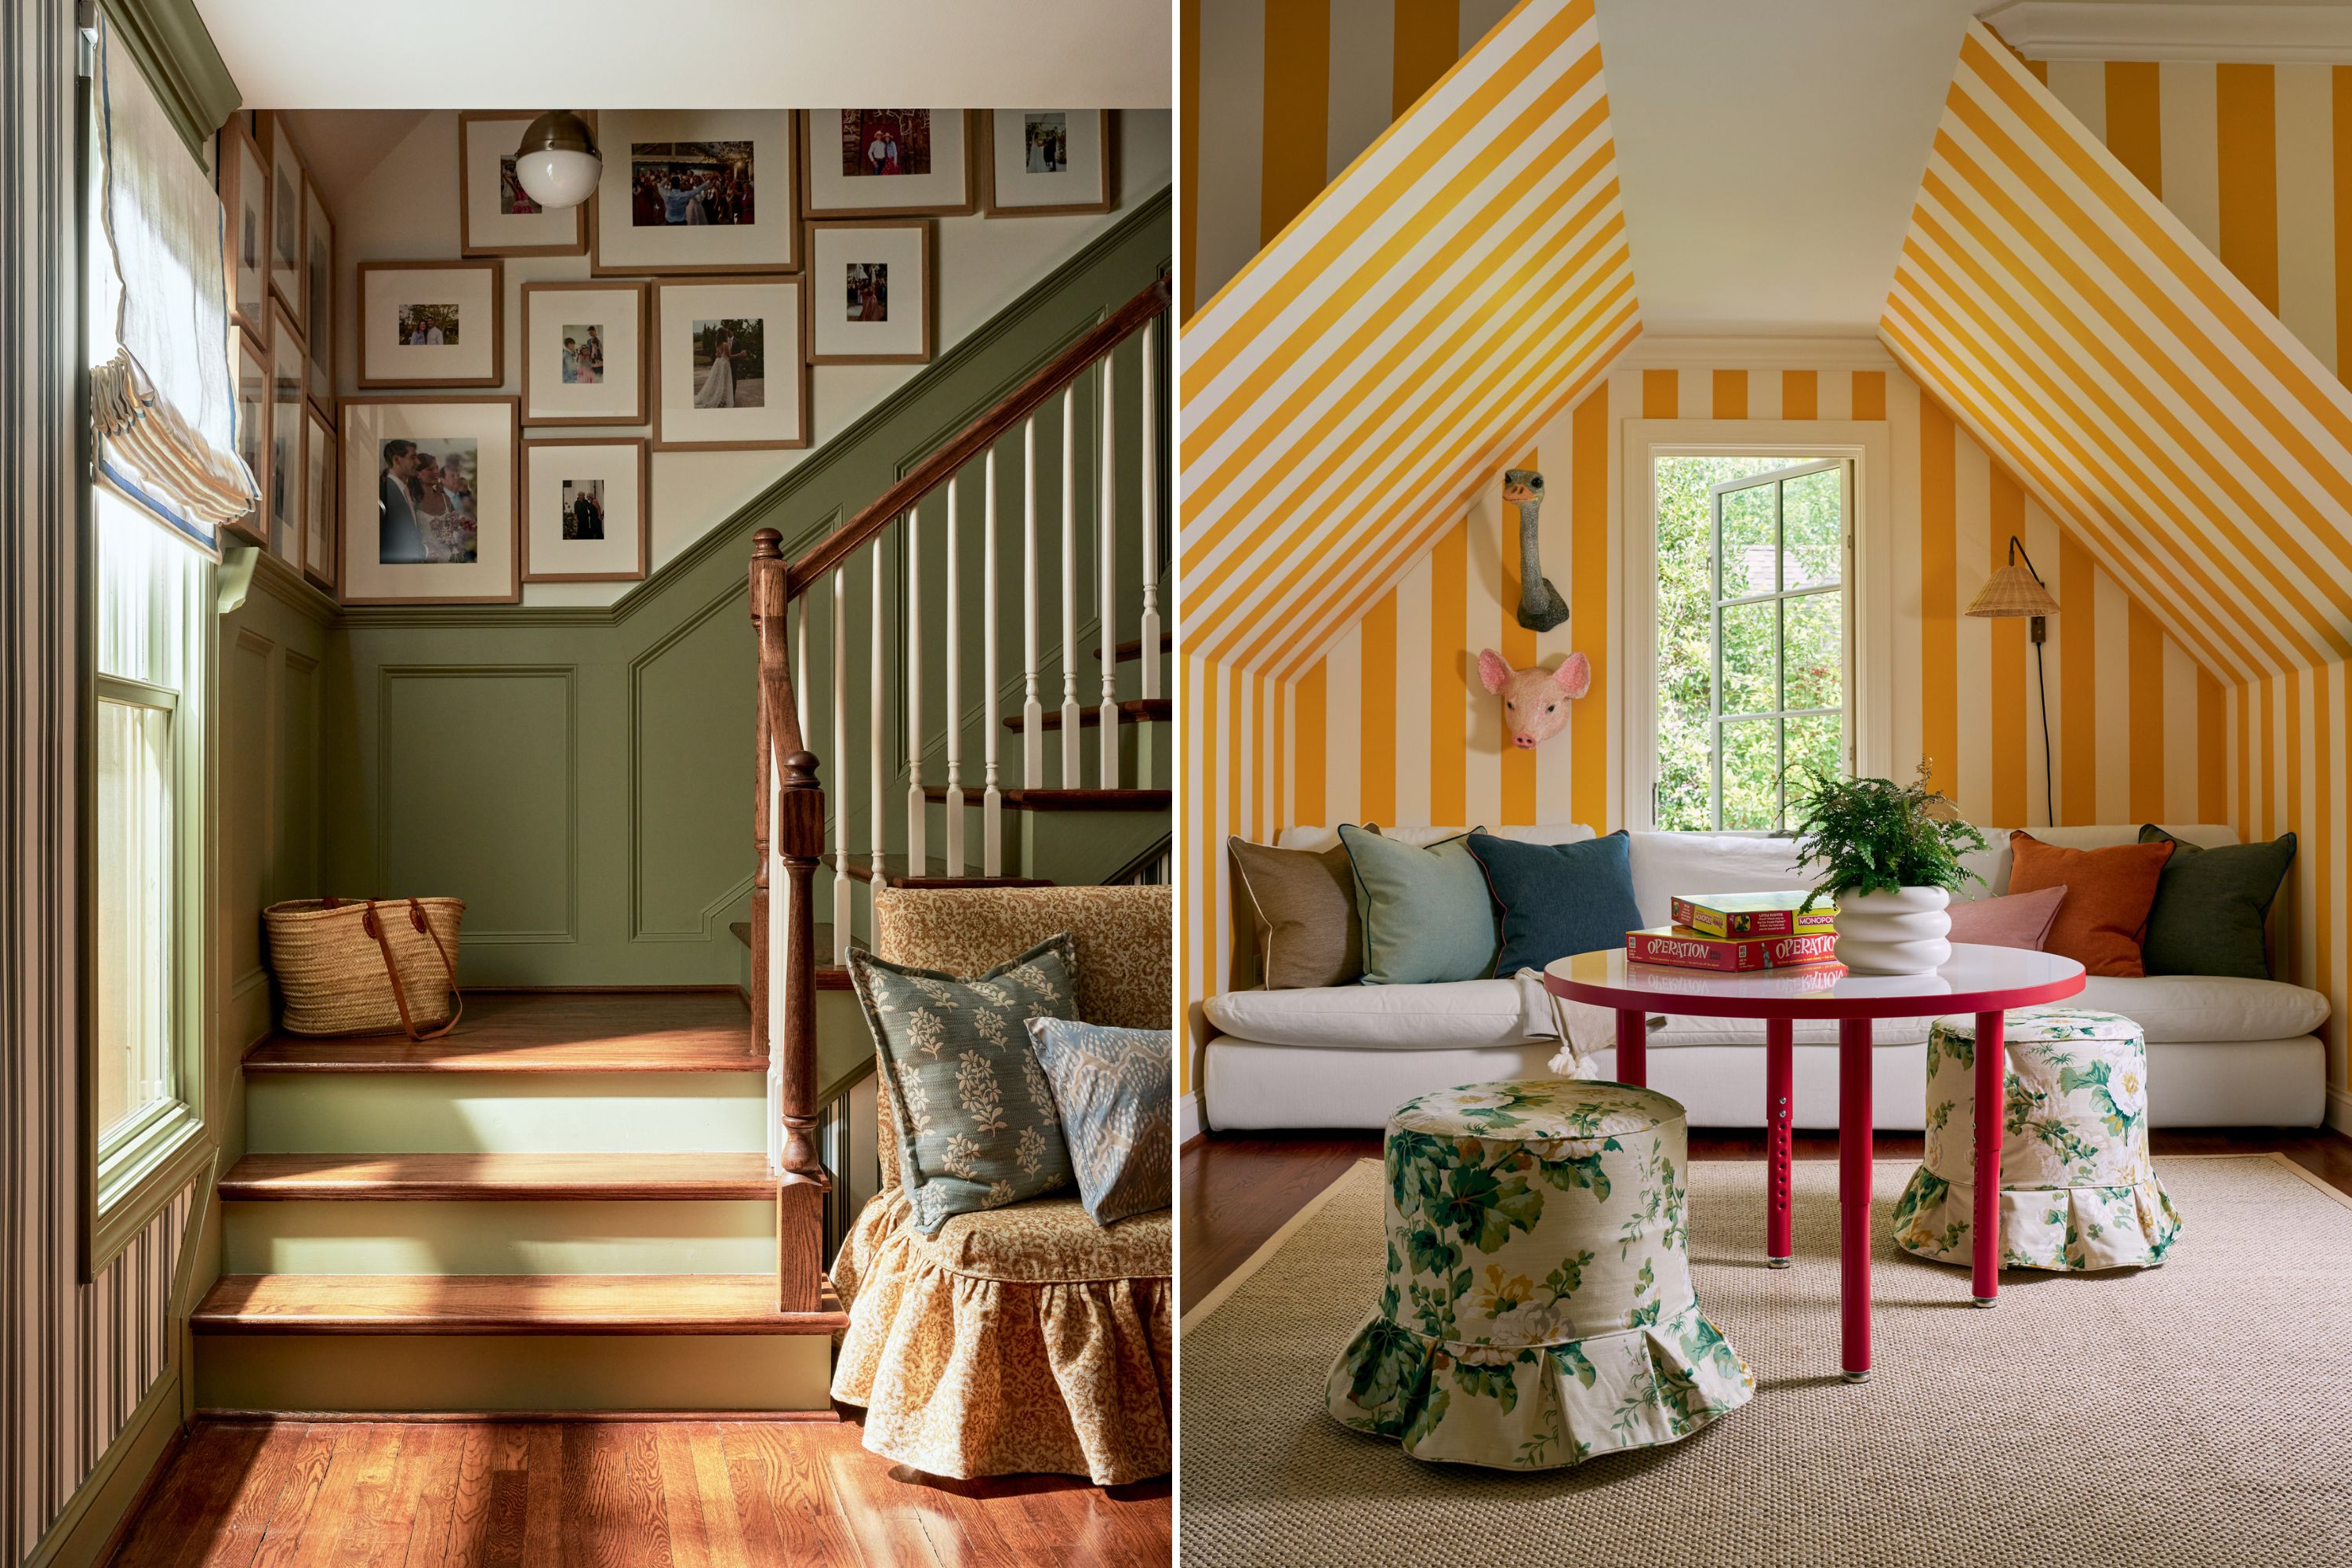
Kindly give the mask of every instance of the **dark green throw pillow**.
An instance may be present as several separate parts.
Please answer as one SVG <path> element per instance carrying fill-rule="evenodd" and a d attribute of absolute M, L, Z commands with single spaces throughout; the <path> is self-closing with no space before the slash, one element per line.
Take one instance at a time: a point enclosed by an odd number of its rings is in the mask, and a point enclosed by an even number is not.
<path fill-rule="evenodd" d="M 1555 960 L 1584 952 L 1622 946 L 1627 932 L 1643 926 L 1630 871 L 1630 837 L 1622 829 L 1605 837 L 1563 845 L 1527 844 L 1480 832 L 1470 835 L 1467 847 L 1482 867 L 1501 915 L 1502 951 L 1493 973 L 1506 978 L 1524 968 L 1541 970 Z"/>
<path fill-rule="evenodd" d="M 2292 831 L 2272 842 L 2207 848 L 2174 837 L 2154 825 L 2145 825 L 2137 836 L 2142 844 L 2170 842 L 2176 846 L 2161 874 L 2142 945 L 2146 973 L 2270 979 L 2264 935 L 2265 917 L 2296 852 L 2296 837 Z"/>

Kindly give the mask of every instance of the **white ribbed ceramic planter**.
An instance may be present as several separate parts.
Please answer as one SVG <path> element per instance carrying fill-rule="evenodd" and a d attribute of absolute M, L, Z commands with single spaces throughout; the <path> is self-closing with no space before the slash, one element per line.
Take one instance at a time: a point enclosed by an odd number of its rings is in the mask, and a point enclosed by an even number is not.
<path fill-rule="evenodd" d="M 1929 973 L 1940 967 L 1950 957 L 1948 890 L 1937 887 L 1908 887 L 1888 891 L 1843 895 L 1838 899 L 1836 958 L 1851 973 L 1860 975 L 1911 975 Z"/>

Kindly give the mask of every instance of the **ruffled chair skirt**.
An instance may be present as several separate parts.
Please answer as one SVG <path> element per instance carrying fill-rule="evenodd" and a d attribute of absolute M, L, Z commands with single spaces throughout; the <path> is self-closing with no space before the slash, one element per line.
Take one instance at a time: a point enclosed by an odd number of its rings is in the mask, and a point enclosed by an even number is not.
<path fill-rule="evenodd" d="M 1599 1454 L 1674 1443 L 1749 1401 L 1753 1375 L 1695 1304 L 1661 1322 L 1573 1340 L 1520 1346 L 1440 1341 L 1375 1314 L 1340 1352 L 1327 1380 L 1327 1407 L 1334 1418 L 1351 1428 L 1396 1440 L 1414 1458 L 1523 1470 L 1570 1467 Z"/>
<path fill-rule="evenodd" d="M 2062 1271 L 2089 1271 L 2158 1265 L 2179 1235 L 2181 1219 L 2151 1168 L 2141 1180 L 2121 1185 L 2002 1189 L 1999 1198 L 2002 1267 Z M 1923 1165 L 1916 1169 L 1895 1210 L 1895 1240 L 1906 1250 L 1935 1260 L 1967 1266 L 1973 1260 L 1974 1184 L 1950 1182 Z"/>
<path fill-rule="evenodd" d="M 1070 1200 L 1042 1200 L 953 1220 L 935 1237 L 911 1231 L 909 1203 L 894 1188 L 869 1203 L 842 1248 L 833 1277 L 851 1319 L 839 1342 L 833 1397 L 865 1408 L 864 1446 L 923 1472 L 957 1479 L 1033 1472 L 1079 1474 L 1105 1486 L 1144 1479 L 1170 1470 L 1173 1336 L 1166 1213 L 1138 1216 L 1104 1230 Z M 1147 1271 L 1126 1277 L 1116 1270 L 1141 1264 Z"/>

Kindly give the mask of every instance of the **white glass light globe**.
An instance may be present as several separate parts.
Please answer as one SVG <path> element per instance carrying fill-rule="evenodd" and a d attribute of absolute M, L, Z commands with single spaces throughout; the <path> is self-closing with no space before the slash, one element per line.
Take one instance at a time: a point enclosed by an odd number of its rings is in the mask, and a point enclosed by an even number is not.
<path fill-rule="evenodd" d="M 601 174 L 601 160 L 595 153 L 571 150 L 547 149 L 520 153 L 516 159 L 516 175 L 526 192 L 543 208 L 567 208 L 581 204 L 594 191 Z"/>

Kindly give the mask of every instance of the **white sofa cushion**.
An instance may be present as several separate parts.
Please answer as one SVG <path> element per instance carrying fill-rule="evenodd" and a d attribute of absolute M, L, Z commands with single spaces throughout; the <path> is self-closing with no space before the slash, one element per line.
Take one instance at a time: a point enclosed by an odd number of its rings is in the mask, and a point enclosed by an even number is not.
<path fill-rule="evenodd" d="M 1630 857 L 1636 902 L 1646 925 L 1669 924 L 1673 897 L 1696 893 L 1770 891 L 1809 887 L 1814 879 L 1796 859 L 1790 839 L 1756 836 L 1639 832 L 1630 834 Z"/>
<path fill-rule="evenodd" d="M 1462 1049 L 1509 1045 L 1554 1037 L 1557 1031 L 1547 993 L 1532 971 L 1517 977 L 1434 984 L 1233 991 L 1207 998 L 1203 1005 L 1208 1020 L 1223 1032 L 1266 1045 L 1422 1050 Z"/>
<path fill-rule="evenodd" d="M 2329 1016 L 2329 1001 L 2319 993 L 2282 982 L 2239 977 L 2165 975 L 2131 978 L 2089 976 L 2082 992 L 2063 1005 L 2117 1013 L 2141 1024 L 2147 1043 L 2210 1043 L 2286 1039 L 2316 1032 Z"/>
<path fill-rule="evenodd" d="M 1529 844 L 1558 845 L 1583 842 L 1597 837 L 1595 830 L 1585 825 L 1572 823 L 1507 826 L 1488 826 L 1482 829 L 1496 837 Z M 1276 843 L 1277 847 L 1318 853 L 1339 843 L 1335 826 L 1294 826 L 1286 829 Z M 1429 826 L 1400 827 L 1381 825 L 1381 836 L 1421 848 L 1468 832 L 1469 826 Z"/>

